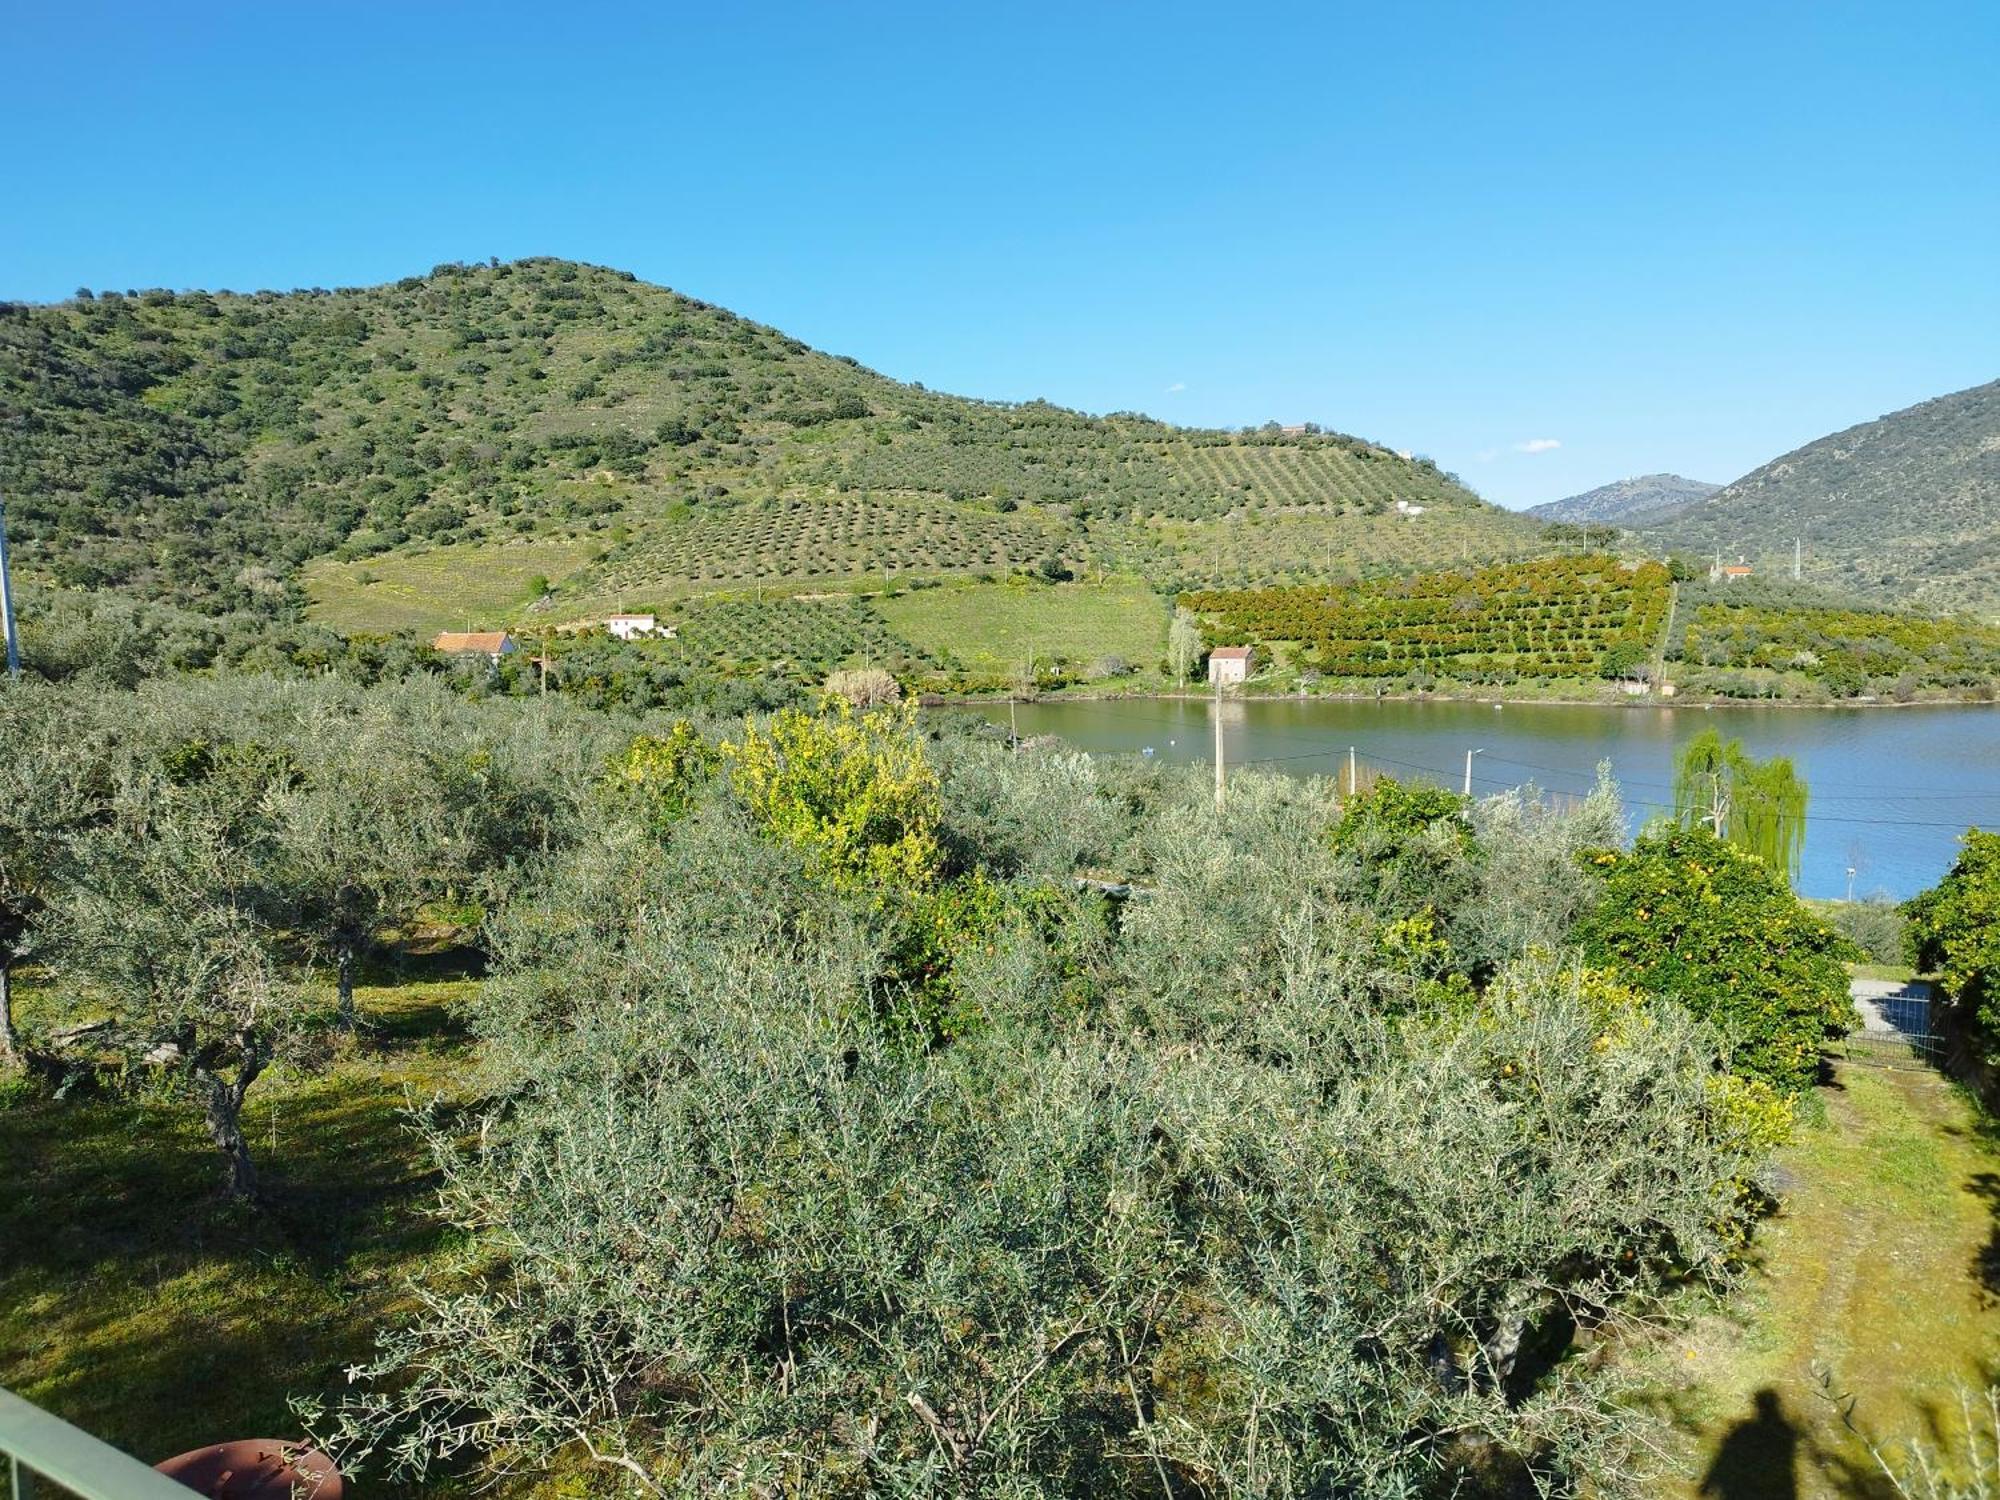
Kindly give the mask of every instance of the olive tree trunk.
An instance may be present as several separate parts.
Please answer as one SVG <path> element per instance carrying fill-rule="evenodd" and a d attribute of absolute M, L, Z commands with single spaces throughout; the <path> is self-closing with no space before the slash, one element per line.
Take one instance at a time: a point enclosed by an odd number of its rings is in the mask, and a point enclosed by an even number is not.
<path fill-rule="evenodd" d="M 343 938 L 339 943 L 336 953 L 336 973 L 338 1000 L 338 1022 L 342 1030 L 353 1032 L 358 1026 L 358 1013 L 354 997 L 354 975 L 355 945 L 351 939 Z"/>
<path fill-rule="evenodd" d="M 201 1087 L 206 1127 L 212 1139 L 225 1158 L 225 1191 L 228 1198 L 242 1200 L 256 1198 L 259 1177 L 240 1123 L 246 1091 L 262 1071 L 268 1058 L 254 1052 L 241 1066 L 233 1080 L 201 1068 L 195 1073 Z"/>
<path fill-rule="evenodd" d="M 20 1061 L 20 1050 L 11 1009 L 11 957 L 0 957 L 0 1064 L 13 1064 Z"/>

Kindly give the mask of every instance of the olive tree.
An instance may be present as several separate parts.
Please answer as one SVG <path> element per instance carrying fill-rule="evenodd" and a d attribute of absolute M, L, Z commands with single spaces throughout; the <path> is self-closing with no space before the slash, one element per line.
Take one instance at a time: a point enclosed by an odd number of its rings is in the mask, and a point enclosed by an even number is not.
<path fill-rule="evenodd" d="M 298 779 L 272 796 L 269 809 L 275 870 L 288 924 L 331 958 L 341 1025 L 351 1028 L 358 1020 L 354 999 L 354 967 L 384 921 L 407 916 L 467 876 L 474 840 L 465 799 L 409 731 L 385 716 L 373 713 L 343 723 L 302 766 Z"/>
<path fill-rule="evenodd" d="M 1577 1323 L 1646 1314 L 1667 1279 L 1723 1272 L 1740 1182 L 1757 1146 L 1716 1110 L 1715 1039 L 1678 1009 L 1658 1009 L 1557 963 L 1509 970 L 1474 1013 L 1397 1021 L 1351 996 L 1337 905 L 1322 893 L 1231 967 L 1211 953 L 1170 990 L 1163 960 L 1112 972 L 1099 1008 L 1051 1011 L 1038 986 L 995 984 L 981 994 L 984 1026 L 923 1047 L 883 1027 L 871 1001 L 868 902 L 831 884 L 803 849 L 756 833 L 768 815 L 714 803 L 651 836 L 635 823 L 571 850 L 547 891 L 512 906 L 488 1032 L 507 1062 L 480 1127 L 440 1118 L 428 1130 L 463 1253 L 424 1279 L 415 1309 L 315 1426 L 354 1463 L 374 1453 L 411 1473 L 470 1448 L 530 1466 L 572 1449 L 616 1468 L 646 1493 L 1407 1495 L 1443 1490 L 1472 1469 L 1617 1493 L 1623 1408 L 1557 1353 Z M 1332 867 L 1305 791 L 1272 787 L 1233 804 L 1252 824 L 1236 834 L 1188 821 L 1163 841 L 1162 873 L 1189 892 L 1224 890 L 1257 851 L 1325 887 Z M 1128 914 L 1129 939 L 1161 954 L 1190 929 L 1161 898 Z"/>
<path fill-rule="evenodd" d="M 151 808 L 143 837 L 124 829 L 94 832 L 79 841 L 73 855 L 81 876 L 66 886 L 61 919 L 66 971 L 81 981 L 100 1019 L 71 1033 L 78 1047 L 109 1047 L 123 1056 L 133 1078 L 152 1080 L 194 1101 L 224 1162 L 226 1192 L 237 1199 L 256 1195 L 258 1174 L 240 1123 L 245 1097 L 261 1075 L 278 1062 L 310 1063 L 321 1054 L 317 1002 L 280 962 L 281 936 L 259 913 L 268 903 L 257 882 L 268 877 L 264 851 L 246 846 L 210 808 L 168 801 Z"/>
<path fill-rule="evenodd" d="M 53 884 L 58 880 L 65 838 L 77 831 L 90 806 L 88 774 L 77 775 L 87 758 L 81 743 L 83 714 L 70 712 L 70 696 L 29 683 L 0 691 L 0 1066 L 20 1061 L 21 1048 L 13 1018 L 11 983 L 14 969 L 34 952 L 42 934 Z"/>

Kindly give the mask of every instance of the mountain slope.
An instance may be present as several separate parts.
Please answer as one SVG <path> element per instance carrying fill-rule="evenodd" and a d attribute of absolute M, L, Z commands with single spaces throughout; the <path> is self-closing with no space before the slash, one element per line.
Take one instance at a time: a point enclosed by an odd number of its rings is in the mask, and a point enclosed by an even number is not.
<path fill-rule="evenodd" d="M 1741 554 L 1767 571 L 1790 570 L 1794 536 L 1804 540 L 1804 577 L 1867 596 L 1943 609 L 2000 613 L 2000 380 L 1925 402 L 1807 444 L 1729 485 L 1685 512 L 1644 530 L 1652 544 L 1699 556 Z"/>
<path fill-rule="evenodd" d="M 0 470 L 21 567 L 68 585 L 107 586 L 202 607 L 296 608 L 308 588 L 339 624 L 375 624 L 374 599 L 416 601 L 446 619 L 526 607 L 549 581 L 573 605 L 763 585 L 796 587 L 1034 567 L 1137 570 L 1160 586 L 1397 571 L 1448 558 L 1513 556 L 1537 547 L 1533 524 L 1486 504 L 1434 467 L 1349 436 L 1193 431 L 1126 414 L 1096 419 L 1041 403 L 986 404 L 898 383 L 725 311 L 620 273 L 557 260 L 442 268 L 389 286 L 335 291 L 105 294 L 54 306 L 0 305 Z"/>
<path fill-rule="evenodd" d="M 1660 520 L 1715 493 L 1721 486 L 1665 473 L 1626 478 L 1580 494 L 1530 507 L 1526 513 L 1543 521 L 1573 523 L 1594 522 L 1631 525 Z"/>

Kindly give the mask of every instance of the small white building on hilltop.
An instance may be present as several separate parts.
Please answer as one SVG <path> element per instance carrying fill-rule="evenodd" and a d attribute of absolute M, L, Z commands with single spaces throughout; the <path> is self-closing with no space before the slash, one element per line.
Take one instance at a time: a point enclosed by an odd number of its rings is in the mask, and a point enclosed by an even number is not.
<path fill-rule="evenodd" d="M 616 638 L 628 641 L 637 638 L 657 636 L 666 639 L 674 639 L 677 633 L 672 625 L 662 626 L 654 614 L 621 614 L 608 617 L 603 623 L 607 631 Z"/>
<path fill-rule="evenodd" d="M 1208 680 L 1213 685 L 1227 686 L 1240 684 L 1247 680 L 1254 663 L 1254 647 L 1246 646 L 1217 647 L 1210 652 Z"/>

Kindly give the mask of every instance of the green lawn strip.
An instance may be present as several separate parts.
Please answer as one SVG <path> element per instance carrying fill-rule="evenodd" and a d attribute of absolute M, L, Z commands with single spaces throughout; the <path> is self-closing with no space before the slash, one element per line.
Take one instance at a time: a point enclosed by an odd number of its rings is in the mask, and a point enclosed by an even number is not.
<path fill-rule="evenodd" d="M 342 631 L 388 632 L 408 629 L 424 633 L 445 629 L 495 628 L 517 616 L 533 598 L 532 581 L 540 577 L 555 583 L 585 565 L 601 546 L 588 540 L 546 539 L 441 546 L 422 551 L 389 553 L 353 562 L 316 561 L 304 570 L 312 618 Z"/>
<path fill-rule="evenodd" d="M 407 1295 L 408 1276 L 442 1248 L 429 1163 L 405 1123 L 405 1101 L 465 1095 L 471 1068 L 469 1044 L 452 1015 L 476 985 L 459 979 L 360 989 L 358 996 L 369 1029 L 318 1076 L 273 1073 L 252 1089 L 245 1114 L 268 1202 L 255 1212 L 228 1210 L 218 1197 L 219 1159 L 187 1103 L 25 1092 L 0 1109 L 0 1152 L 12 1178 L 0 1199 L 0 1383 L 148 1462 L 223 1438 L 291 1436 L 299 1428 L 286 1403 L 294 1394 L 338 1393 L 346 1366 L 369 1355 L 376 1334 Z M 371 1481 L 370 1494 L 397 1493 Z"/>
<path fill-rule="evenodd" d="M 897 633 L 933 657 L 950 658 L 978 671 L 1020 671 L 1031 652 L 1047 663 L 1059 658 L 1083 667 L 1107 657 L 1119 656 L 1141 671 L 1154 671 L 1164 650 L 1168 613 L 1162 600 L 1136 579 L 1114 578 L 1104 582 L 1049 585 L 1020 582 L 980 584 L 920 590 L 876 601 L 880 614 Z"/>
<path fill-rule="evenodd" d="M 1681 1479 L 1664 1493 L 1733 1495 L 1793 1495 L 1781 1482 L 1789 1452 L 1803 1500 L 1877 1493 L 1872 1460 L 1823 1392 L 1854 1396 L 1854 1422 L 1885 1448 L 1910 1437 L 1953 1440 L 1959 1389 L 1981 1387 L 1996 1374 L 2000 1329 L 1994 1270 L 2000 1151 L 1972 1105 L 1945 1080 L 1932 1072 L 1849 1065 L 1824 1094 L 1826 1121 L 1806 1128 L 1780 1158 L 1786 1182 L 1782 1210 L 1760 1230 L 1756 1250 L 1760 1264 L 1729 1303 L 1649 1355 L 1659 1407 L 1671 1417 L 1668 1451 Z M 1777 1405 L 1759 1415 L 1762 1392 L 1774 1394 Z"/>

